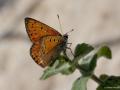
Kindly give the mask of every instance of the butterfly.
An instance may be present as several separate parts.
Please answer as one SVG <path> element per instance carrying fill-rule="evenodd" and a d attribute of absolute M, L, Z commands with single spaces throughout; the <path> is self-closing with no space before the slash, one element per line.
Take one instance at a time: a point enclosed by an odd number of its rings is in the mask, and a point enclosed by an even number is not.
<path fill-rule="evenodd" d="M 39 65 L 44 68 L 45 67 L 49 65 L 56 57 L 58 57 L 59 54 L 66 49 L 66 47 L 68 39 L 68 35 L 66 34 L 62 35 L 57 31 L 51 27 L 43 23 L 32 18 L 26 17 L 25 20 L 25 25 L 27 33 L 30 39 L 33 44 L 30 49 L 30 54 L 34 61 Z"/>

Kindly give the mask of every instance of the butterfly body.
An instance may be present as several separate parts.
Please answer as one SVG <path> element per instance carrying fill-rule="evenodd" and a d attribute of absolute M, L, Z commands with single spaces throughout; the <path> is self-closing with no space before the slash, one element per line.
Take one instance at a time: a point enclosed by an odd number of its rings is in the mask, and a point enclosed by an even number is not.
<path fill-rule="evenodd" d="M 63 35 L 62 35 L 54 29 L 43 23 L 31 18 L 25 18 L 25 24 L 28 35 L 30 39 L 33 43 L 33 44 L 30 50 L 30 54 L 34 61 L 41 66 L 44 67 L 48 66 L 52 61 L 53 60 L 61 53 L 61 51 L 65 50 L 66 45 L 68 37 L 68 35 L 67 34 Z"/>

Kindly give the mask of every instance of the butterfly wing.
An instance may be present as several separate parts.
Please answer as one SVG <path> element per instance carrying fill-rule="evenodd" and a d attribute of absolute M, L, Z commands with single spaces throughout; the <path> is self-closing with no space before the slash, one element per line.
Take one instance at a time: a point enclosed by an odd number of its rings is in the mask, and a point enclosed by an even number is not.
<path fill-rule="evenodd" d="M 34 42 L 38 41 L 41 37 L 49 35 L 56 36 L 56 35 L 61 36 L 61 34 L 54 29 L 45 24 L 34 19 L 30 18 L 26 17 L 28 18 L 25 18 L 25 26 L 29 37 L 32 42 Z"/>
<path fill-rule="evenodd" d="M 46 36 L 42 38 L 41 38 L 39 42 L 37 42 L 34 44 L 33 45 L 31 48 L 31 55 L 35 62 L 40 65 L 40 66 L 45 67 L 49 64 L 50 64 L 52 59 L 56 58 L 63 49 L 64 47 L 65 46 L 61 47 L 61 45 L 62 45 L 64 40 L 63 37 L 59 36 Z"/>

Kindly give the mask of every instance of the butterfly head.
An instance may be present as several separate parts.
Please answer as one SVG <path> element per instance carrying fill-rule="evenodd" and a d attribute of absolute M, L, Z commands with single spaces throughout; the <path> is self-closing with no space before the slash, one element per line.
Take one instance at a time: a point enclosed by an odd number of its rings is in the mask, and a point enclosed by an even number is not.
<path fill-rule="evenodd" d="M 64 34 L 63 36 L 64 40 L 64 42 L 67 42 L 68 38 L 68 34 Z"/>
<path fill-rule="evenodd" d="M 68 38 L 68 33 L 72 32 L 73 30 L 74 29 L 71 30 L 65 34 L 63 36 L 65 42 L 67 42 Z"/>
<path fill-rule="evenodd" d="M 68 39 L 68 34 L 66 34 L 62 36 L 65 38 Z"/>

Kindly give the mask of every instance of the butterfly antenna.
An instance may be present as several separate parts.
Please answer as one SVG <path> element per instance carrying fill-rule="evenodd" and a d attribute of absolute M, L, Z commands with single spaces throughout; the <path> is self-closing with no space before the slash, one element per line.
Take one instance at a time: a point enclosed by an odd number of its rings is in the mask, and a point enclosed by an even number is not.
<path fill-rule="evenodd" d="M 65 34 L 67 34 L 71 32 L 75 30 L 73 29 L 69 31 Z"/>
<path fill-rule="evenodd" d="M 58 14 L 57 15 L 60 27 L 61 32 L 63 35 L 62 26 L 60 20 L 60 18 Z"/>

